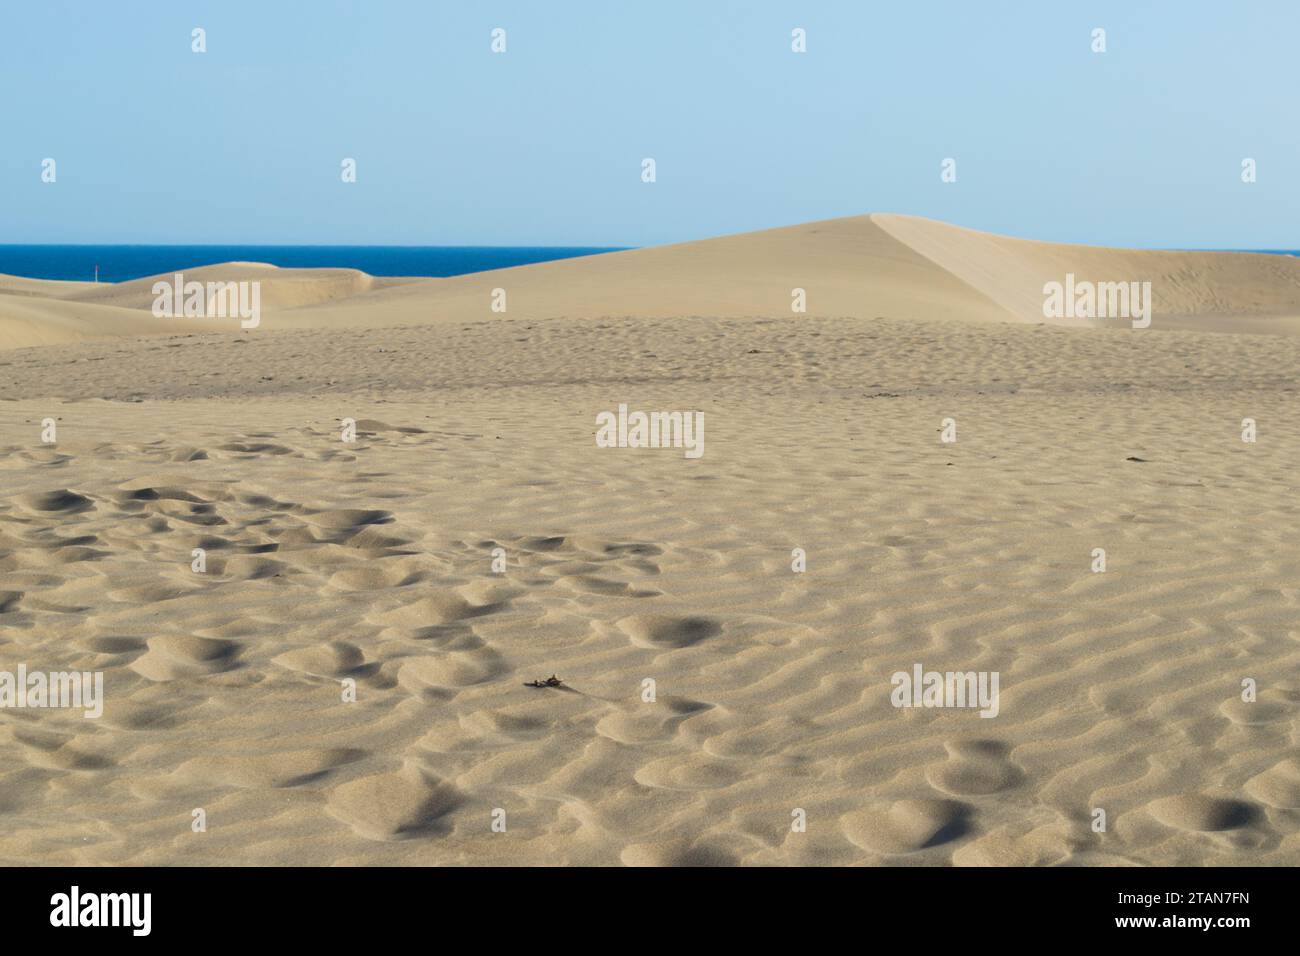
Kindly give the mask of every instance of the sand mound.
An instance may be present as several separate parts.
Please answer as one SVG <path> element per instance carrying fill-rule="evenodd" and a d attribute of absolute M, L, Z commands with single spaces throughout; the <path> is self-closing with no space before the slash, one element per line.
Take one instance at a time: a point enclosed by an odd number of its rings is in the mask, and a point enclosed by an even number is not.
<path fill-rule="evenodd" d="M 339 300 L 367 292 L 376 286 L 374 278 L 356 269 L 308 269 L 278 268 L 267 263 L 231 263 L 179 270 L 184 282 L 216 283 L 259 282 L 261 307 L 268 310 L 292 309 Z M 151 310 L 156 297 L 154 286 L 159 282 L 174 286 L 176 272 L 172 272 L 114 284 L 103 283 L 78 290 L 62 298 L 69 300 L 147 311 Z"/>

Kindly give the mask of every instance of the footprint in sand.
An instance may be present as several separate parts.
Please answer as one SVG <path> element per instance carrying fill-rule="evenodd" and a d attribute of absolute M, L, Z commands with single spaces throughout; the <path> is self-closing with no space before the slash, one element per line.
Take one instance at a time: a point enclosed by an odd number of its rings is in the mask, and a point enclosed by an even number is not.
<path fill-rule="evenodd" d="M 655 614 L 631 615 L 618 621 L 617 625 L 636 645 L 653 649 L 675 649 L 691 647 L 722 632 L 721 624 L 712 618 L 700 616 L 683 617 Z"/>
<path fill-rule="evenodd" d="M 697 791 L 726 789 L 739 781 L 746 775 L 747 761 L 714 759 L 700 752 L 653 760 L 636 770 L 632 778 L 642 786 L 678 791 Z"/>
<path fill-rule="evenodd" d="M 1116 716 L 1135 714 L 1146 709 L 1150 702 L 1140 690 L 1121 687 L 1096 686 L 1087 691 L 1090 701 L 1108 714 Z"/>
<path fill-rule="evenodd" d="M 1229 830 L 1248 826 L 1258 818 L 1259 812 L 1256 807 L 1243 801 L 1213 797 L 1201 794 L 1188 794 L 1159 799 L 1149 803 L 1147 809 L 1155 819 L 1167 826 L 1189 831 L 1208 832 Z"/>
<path fill-rule="evenodd" d="M 76 639 L 75 644 L 97 654 L 117 655 L 142 652 L 147 648 L 145 640 L 139 637 L 107 635 L 99 635 Z"/>
<path fill-rule="evenodd" d="M 86 771 L 107 769 L 116 766 L 116 761 L 108 756 L 95 753 L 90 749 L 96 745 L 94 737 L 47 734 L 20 730 L 12 735 L 13 742 L 23 745 L 25 761 L 33 766 L 54 770 Z"/>
<path fill-rule="evenodd" d="M 40 466 L 59 468 L 68 462 L 74 460 L 74 456 L 47 450 L 34 451 L 24 450 L 19 450 L 19 446 L 9 446 L 2 451 L 5 456 L 15 456 L 24 461 Z"/>
<path fill-rule="evenodd" d="M 511 599 L 521 593 L 519 589 L 490 582 L 474 582 L 454 589 L 430 592 L 418 600 L 378 614 L 372 614 L 365 618 L 368 622 L 401 631 L 417 632 L 432 626 L 450 625 L 496 612 L 506 607 Z"/>
<path fill-rule="evenodd" d="M 222 578 L 236 580 L 256 580 L 281 576 L 288 571 L 289 566 L 283 562 L 254 555 L 237 555 L 226 560 L 213 562 L 209 567 L 209 571 Z"/>
<path fill-rule="evenodd" d="M 596 733 L 622 744 L 638 744 L 666 740 L 675 735 L 683 723 L 693 717 L 714 709 L 712 704 L 679 697 L 663 696 L 653 704 L 633 704 L 629 708 L 604 715 L 595 725 Z"/>
<path fill-rule="evenodd" d="M 888 805 L 849 812 L 840 817 L 841 830 L 854 845 L 871 852 L 887 855 L 908 854 L 953 841 L 969 832 L 971 807 L 958 801 L 939 799 L 905 799 Z"/>
<path fill-rule="evenodd" d="M 397 673 L 397 684 L 412 694 L 421 695 L 428 689 L 463 687 L 485 682 L 504 673 L 507 669 L 504 661 L 499 654 L 487 647 L 472 651 L 435 652 L 429 655 L 409 658 L 402 661 Z"/>
<path fill-rule="evenodd" d="M 739 861 L 738 857 L 725 846 L 707 841 L 694 841 L 684 838 L 677 838 L 658 842 L 629 845 L 621 851 L 620 860 L 625 866 L 644 867 L 715 867 L 736 866 Z"/>
<path fill-rule="evenodd" d="M 1239 697 L 1235 697 L 1221 704 L 1219 708 L 1220 713 L 1235 724 L 1245 726 L 1263 725 L 1284 719 L 1294 710 L 1294 706 L 1283 692 L 1265 690 L 1254 702 L 1243 702 Z"/>
<path fill-rule="evenodd" d="M 663 554 L 663 548 L 652 544 L 631 542 L 633 543 L 611 543 L 603 545 L 600 550 L 605 554 L 612 557 L 621 558 L 630 556 L 635 557 L 644 557 L 657 556 Z"/>
<path fill-rule="evenodd" d="M 329 579 L 328 585 L 335 590 L 353 592 L 367 592 L 389 588 L 404 587 L 428 579 L 430 573 L 420 569 L 404 558 L 388 558 L 390 559 L 368 562 L 336 571 Z"/>
<path fill-rule="evenodd" d="M 367 616 L 368 622 L 401 630 L 415 630 L 433 625 L 446 625 L 489 613 L 496 608 L 489 606 L 475 606 L 453 591 L 444 591 L 431 594 L 416 601 L 386 612 Z"/>
<path fill-rule="evenodd" d="M 178 585 L 168 585 L 151 584 L 117 589 L 107 591 L 107 596 L 111 601 L 136 605 L 150 605 L 191 595 L 204 589 Z"/>
<path fill-rule="evenodd" d="M 159 513 L 154 520 L 159 523 L 158 530 L 167 530 L 166 518 L 185 524 L 202 527 L 212 527 L 228 525 L 228 520 L 218 512 L 215 504 L 207 503 L 185 503 L 175 504 L 162 502 L 151 509 Z"/>
<path fill-rule="evenodd" d="M 305 526 L 281 529 L 269 527 L 264 530 L 266 534 L 276 540 L 272 543 L 251 547 L 243 546 L 239 550 L 256 552 L 315 548 L 323 544 L 333 543 L 334 537 L 322 534 L 317 534 L 311 527 Z"/>
<path fill-rule="evenodd" d="M 148 639 L 148 650 L 128 666 L 149 680 L 161 682 L 227 671 L 237 666 L 237 659 L 242 650 L 241 646 L 232 641 L 186 635 L 172 634 Z"/>
<path fill-rule="evenodd" d="M 601 549 L 605 559 L 619 564 L 624 568 L 649 576 L 657 576 L 662 572 L 659 564 L 650 558 L 664 554 L 663 549 L 655 545 L 636 543 L 608 544 Z"/>
<path fill-rule="evenodd" d="M 1247 794 L 1267 805 L 1278 809 L 1293 810 L 1300 810 L 1300 758 L 1288 758 L 1250 779 L 1245 784 L 1243 788 Z"/>
<path fill-rule="evenodd" d="M 31 511 L 68 515 L 94 509 L 95 505 L 89 498 L 67 489 L 58 489 L 53 491 L 20 495 L 15 499 L 18 504 Z"/>
<path fill-rule="evenodd" d="M 267 495 L 255 493 L 236 494 L 235 499 L 240 503 L 264 512 L 291 512 L 299 510 L 300 506 L 293 502 L 280 501 Z"/>
<path fill-rule="evenodd" d="M 342 641 L 334 641 L 322 646 L 309 646 L 285 652 L 271 659 L 273 663 L 285 668 L 321 678 L 337 679 L 356 671 L 364 665 L 364 653 L 355 645 Z"/>
<path fill-rule="evenodd" d="M 178 487 L 172 486 L 152 486 L 130 487 L 135 482 L 130 482 L 111 493 L 111 497 L 120 504 L 131 502 L 145 502 L 165 500 L 171 500 L 195 503 L 210 503 L 205 499 Z"/>
<path fill-rule="evenodd" d="M 501 710 L 483 710 L 461 715 L 458 720 L 461 727 L 477 737 L 500 743 L 538 739 L 551 734 L 555 726 L 552 720 L 525 712 L 512 712 Z"/>
<path fill-rule="evenodd" d="M 293 449 L 279 444 L 260 442 L 247 442 L 234 441 L 216 446 L 218 450 L 233 452 L 240 455 L 255 456 L 264 454 L 275 455 L 288 455 L 293 453 Z"/>
<path fill-rule="evenodd" d="M 105 708 L 105 712 L 98 722 L 116 729 L 138 731 L 154 731 L 173 728 L 184 722 L 184 712 L 198 705 L 194 702 L 183 704 L 179 701 L 172 699 L 159 703 L 142 703 L 115 697 Z"/>
<path fill-rule="evenodd" d="M 166 460 L 172 462 L 187 462 L 199 460 L 207 460 L 209 457 L 206 451 L 192 446 L 179 447 L 167 454 Z"/>
<path fill-rule="evenodd" d="M 334 530 L 359 529 L 368 525 L 391 522 L 393 518 L 392 512 L 380 510 L 345 509 L 337 509 L 314 512 L 304 515 L 304 520 L 325 529 Z"/>
<path fill-rule="evenodd" d="M 325 540 L 331 543 L 340 543 L 349 548 L 356 549 L 368 558 L 379 558 L 393 555 L 412 554 L 417 552 L 401 550 L 411 543 L 410 539 L 387 533 L 378 525 L 366 525 L 357 530 L 351 527 L 344 528 Z"/>
<path fill-rule="evenodd" d="M 580 574 L 576 575 L 563 575 L 555 579 L 556 584 L 577 592 L 610 596 L 618 596 L 639 598 L 659 596 L 662 592 L 651 589 L 638 589 L 624 582 L 589 574 Z"/>
<path fill-rule="evenodd" d="M 521 539 L 515 543 L 516 547 L 523 551 L 548 553 L 562 549 L 571 550 L 567 546 L 567 539 L 563 536 L 534 536 Z"/>
<path fill-rule="evenodd" d="M 418 435 L 427 434 L 426 430 L 412 426 L 394 426 L 378 420 L 368 419 L 364 419 L 355 421 L 357 435 L 374 435 L 386 432 L 394 432 L 404 435 Z"/>
<path fill-rule="evenodd" d="M 69 564 L 87 561 L 96 561 L 112 556 L 111 552 L 81 546 L 59 547 L 49 553 L 48 560 L 58 564 Z"/>
<path fill-rule="evenodd" d="M 953 852 L 951 860 L 954 866 L 997 867 L 1037 867 L 1064 864 L 1076 853 L 1077 844 L 1071 838 L 1069 825 L 1053 822 L 1021 834 L 1017 828 L 1001 827 L 965 843 Z"/>
<path fill-rule="evenodd" d="M 739 727 L 731 727 L 708 737 L 703 744 L 704 751 L 714 756 L 752 760 L 785 752 L 796 752 L 805 744 L 819 735 L 819 728 L 806 718 L 779 715 L 766 720 L 750 721 Z"/>
<path fill-rule="evenodd" d="M 394 841 L 445 831 L 448 827 L 444 817 L 463 802 L 463 797 L 453 786 L 422 769 L 408 765 L 396 772 L 368 775 L 333 788 L 328 794 L 327 807 L 330 814 L 348 825 L 358 834 L 371 840 Z"/>
<path fill-rule="evenodd" d="M 339 767 L 356 761 L 367 755 L 366 751 L 354 748 L 333 748 L 320 750 L 303 750 L 252 756 L 201 756 L 186 761 L 173 772 L 172 779 L 189 787 L 230 786 L 244 788 L 288 788 L 316 781 Z"/>
<path fill-rule="evenodd" d="M 946 761 L 929 769 L 926 775 L 931 784 L 944 792 L 959 796 L 992 794 L 1018 786 L 1024 779 L 1024 772 L 1008 758 L 1008 746 L 996 740 L 973 740 L 969 741 L 951 741 L 944 744 L 949 756 Z"/>

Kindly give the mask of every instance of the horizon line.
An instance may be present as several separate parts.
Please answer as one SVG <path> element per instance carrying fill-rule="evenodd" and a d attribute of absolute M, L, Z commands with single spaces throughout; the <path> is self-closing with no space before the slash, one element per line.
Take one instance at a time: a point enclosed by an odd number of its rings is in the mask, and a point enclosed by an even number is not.
<path fill-rule="evenodd" d="M 123 248 L 215 248 L 238 247 L 287 248 L 363 248 L 386 249 L 400 248 L 421 249 L 595 249 L 613 251 L 621 251 L 648 247 L 638 246 L 569 244 L 559 245 L 498 244 L 428 245 L 397 243 L 379 244 L 251 242 L 137 242 L 124 243 L 102 242 L 50 242 L 32 243 L 0 242 L 0 248 L 67 247 L 80 248 L 104 247 Z"/>
<path fill-rule="evenodd" d="M 11 248 L 204 248 L 339 249 L 552 249 L 612 251 L 631 251 L 665 245 L 676 245 L 746 233 L 737 233 L 703 238 L 645 245 L 531 244 L 447 244 L 425 245 L 400 243 L 298 243 L 245 241 L 241 242 L 42 242 L 36 243 L 0 242 L 0 249 Z M 1053 244 L 1074 245 L 1143 251 L 1190 252 L 1220 252 L 1300 255 L 1300 243 L 1294 249 L 1211 246 L 1198 247 L 1178 246 L 1116 246 L 1094 243 L 1058 243 L 1054 240 L 1047 240 Z"/>

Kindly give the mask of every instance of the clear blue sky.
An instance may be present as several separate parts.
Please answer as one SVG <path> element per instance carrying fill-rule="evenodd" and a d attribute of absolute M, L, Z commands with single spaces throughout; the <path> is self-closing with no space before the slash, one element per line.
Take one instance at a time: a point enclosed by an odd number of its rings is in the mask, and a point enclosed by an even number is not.
<path fill-rule="evenodd" d="M 45 0 L 11 1 L 0 16 L 0 242 L 647 245 L 873 211 L 904 212 L 1031 238 L 1160 247 L 1300 248 L 1300 6 L 1295 0 L 918 2 L 727 0 L 365 0 Z M 496 56 L 488 48 L 493 27 L 507 29 L 508 53 Z M 196 25 L 207 30 L 208 53 L 192 54 L 190 32 Z M 943 184 L 938 174 L 944 157 L 957 159 L 957 183 Z M 340 182 L 342 158 L 358 160 L 358 183 Z M 1258 160 L 1258 183 L 1240 182 L 1242 158 Z M 789 50 L 794 26 L 808 30 L 808 53 Z M 656 158 L 658 182 L 641 183 L 641 158 Z M 1107 29 L 1107 53 L 1089 50 L 1094 26 Z M 57 184 L 39 181 L 45 157 L 57 159 Z"/>

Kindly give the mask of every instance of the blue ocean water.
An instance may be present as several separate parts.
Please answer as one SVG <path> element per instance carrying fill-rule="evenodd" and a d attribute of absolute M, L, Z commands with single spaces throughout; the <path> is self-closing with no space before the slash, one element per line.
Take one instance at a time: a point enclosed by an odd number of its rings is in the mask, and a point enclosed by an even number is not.
<path fill-rule="evenodd" d="M 313 268 L 354 268 L 376 276 L 445 277 L 552 260 L 618 251 L 624 247 L 287 246 L 239 245 L 0 245 L 0 274 L 52 280 L 92 281 L 97 265 L 99 281 L 115 282 L 175 272 L 230 261 L 264 262 L 282 267 Z M 1298 256 L 1299 250 L 1236 250 Z"/>
<path fill-rule="evenodd" d="M 117 282 L 231 261 L 263 262 L 282 267 L 354 268 L 376 276 L 444 277 L 545 261 L 616 251 L 612 248 L 560 247 L 475 247 L 198 245 L 194 246 L 26 245 L 0 245 L 0 273 L 39 279 L 93 281 L 96 267 L 101 282 Z"/>

